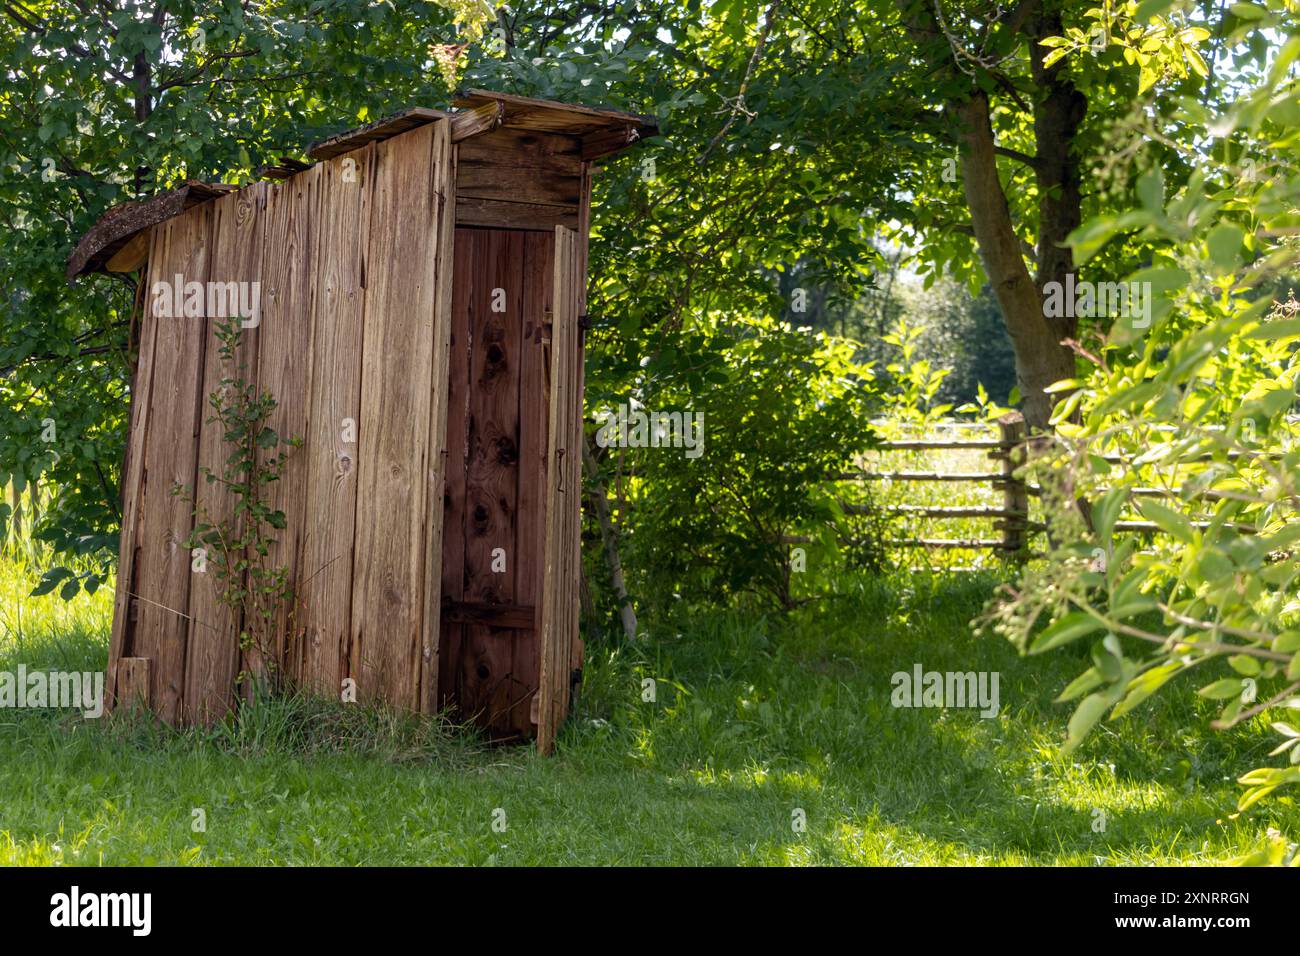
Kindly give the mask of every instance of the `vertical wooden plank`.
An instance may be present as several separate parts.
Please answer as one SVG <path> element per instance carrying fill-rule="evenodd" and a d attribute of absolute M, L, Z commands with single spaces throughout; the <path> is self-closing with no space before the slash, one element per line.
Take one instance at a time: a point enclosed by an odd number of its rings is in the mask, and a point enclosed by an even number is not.
<path fill-rule="evenodd" d="M 119 662 L 120 695 L 122 706 L 128 710 L 134 707 L 149 708 L 150 704 L 149 694 L 150 690 L 150 662 L 148 658 L 130 657 L 122 657 Z"/>
<path fill-rule="evenodd" d="M 470 401 L 465 508 L 465 601 L 489 604 L 515 603 L 516 531 L 519 466 L 519 401 L 522 324 L 522 280 L 523 234 L 515 230 L 492 230 L 487 237 L 487 255 L 477 264 L 471 309 Z M 462 709 L 495 736 L 507 736 L 511 701 L 522 696 L 511 671 L 514 630 L 478 624 L 466 625 L 463 649 Z"/>
<path fill-rule="evenodd" d="M 217 556 L 210 553 L 206 571 L 192 575 L 189 602 L 189 627 L 185 668 L 184 714 L 187 722 L 209 724 L 225 715 L 230 707 L 239 658 L 240 612 L 219 602 L 225 584 L 216 575 Z M 205 321 L 205 354 L 199 420 L 198 473 L 195 482 L 195 504 L 201 520 L 214 526 L 235 517 L 237 498 L 220 482 L 207 482 L 202 470 L 206 468 L 219 477 L 224 477 L 226 461 L 234 449 L 224 438 L 225 427 L 215 420 L 208 396 L 221 389 L 223 379 L 248 378 L 255 374 L 256 329 L 245 328 L 234 365 L 222 358 L 216 334 L 220 325 L 231 317 L 209 315 Z M 212 254 L 209 272 L 210 282 L 249 283 L 260 280 L 261 244 L 267 185 L 260 183 L 212 202 Z"/>
<path fill-rule="evenodd" d="M 580 456 L 574 439 L 581 424 L 580 389 L 578 322 L 580 299 L 577 276 L 580 252 L 576 232 L 561 226 L 556 228 L 554 256 L 553 313 L 548 438 L 548 473 L 546 491 L 546 528 L 540 668 L 538 751 L 552 753 L 559 726 L 567 714 L 569 669 L 577 620 L 575 584 L 580 486 Z"/>
<path fill-rule="evenodd" d="M 191 489 L 195 486 L 198 435 L 202 394 L 206 322 L 201 318 L 157 316 L 158 298 L 151 295 L 151 320 L 156 326 L 148 431 L 144 438 L 143 464 L 147 478 L 143 491 L 140 541 L 135 574 L 137 612 L 130 656 L 150 658 L 151 702 L 161 719 L 174 724 L 181 715 L 191 573 L 191 551 L 183 546 L 193 527 L 192 504 L 172 492 L 176 485 Z M 156 271 L 170 282 L 207 284 L 212 212 L 210 204 L 193 208 L 161 225 L 166 252 Z"/>
<path fill-rule="evenodd" d="M 579 622 L 581 607 L 579 597 L 582 575 L 581 552 L 581 511 L 582 489 L 581 455 L 584 372 L 582 334 L 580 318 L 584 310 L 585 283 L 581 272 L 584 254 L 582 234 L 575 234 L 573 241 L 574 247 L 563 279 L 557 275 L 556 282 L 565 281 L 572 301 L 569 337 L 565 361 L 568 365 L 569 404 L 560 410 L 566 430 L 567 441 L 563 464 L 565 490 L 572 489 L 570 497 L 565 503 L 563 545 L 566 549 L 566 572 L 558 583 L 562 593 L 556 598 L 564 610 L 564 625 L 559 637 L 558 655 L 562 663 L 556 676 L 560 680 L 555 727 L 557 732 L 570 712 L 572 677 L 580 651 Z"/>
<path fill-rule="evenodd" d="M 546 387 L 548 349 L 543 341 L 552 308 L 551 300 L 553 233 L 527 232 L 524 239 L 522 364 L 520 390 L 520 461 L 516 590 L 518 604 L 538 608 L 541 604 L 545 526 L 545 501 L 548 411 Z M 539 618 L 535 616 L 534 629 L 517 631 L 514 640 L 512 673 L 531 692 L 522 705 L 512 708 L 511 725 L 520 736 L 529 737 L 536 733 L 530 717 L 532 699 L 538 690 Z"/>
<path fill-rule="evenodd" d="M 374 144 L 320 164 L 319 199 L 311 260 L 313 352 L 306 445 L 303 450 L 306 478 L 305 530 L 298 593 L 299 630 L 302 635 L 301 684 L 311 692 L 338 698 L 346 671 L 346 652 L 350 630 L 357 486 L 357 445 L 361 427 L 361 363 L 364 311 L 363 266 L 368 230 L 368 201 L 375 151 Z"/>
<path fill-rule="evenodd" d="M 1022 564 L 1026 561 L 1027 539 L 1026 531 L 1029 514 L 1029 494 L 1025 481 L 1016 477 L 1016 472 L 1025 462 L 1025 452 L 1026 424 L 1022 413 L 1013 410 L 997 419 L 1002 447 L 998 449 L 1003 476 L 1003 506 L 1010 516 L 1004 519 L 1002 526 L 1002 557 L 1018 564 Z"/>
<path fill-rule="evenodd" d="M 442 596 L 449 601 L 463 601 L 465 584 L 464 560 L 465 552 L 464 522 L 467 433 L 469 414 L 471 337 L 469 317 L 473 283 L 473 264 L 482 258 L 486 232 L 472 229 L 456 229 L 453 257 L 452 291 L 446 447 L 446 480 L 444 488 L 444 527 L 441 568 Z M 465 625 L 443 619 L 440 623 L 438 707 L 460 706 L 461 650 Z"/>
<path fill-rule="evenodd" d="M 577 312 L 580 318 L 576 335 L 577 341 L 575 418 L 573 423 L 577 461 L 573 464 L 578 483 L 582 482 L 581 456 L 585 438 L 583 424 L 585 417 L 585 325 L 588 308 L 588 278 L 593 164 L 588 161 L 582 164 L 577 237 L 578 249 L 573 280 L 578 298 Z M 575 570 L 573 581 L 573 598 L 576 617 L 571 629 L 572 640 L 569 659 L 570 681 L 565 688 L 572 688 L 572 676 L 582 668 L 584 651 L 578 620 L 578 589 L 584 574 L 581 555 L 581 496 L 574 512 L 575 530 L 574 534 Z M 564 712 L 568 714 L 571 703 L 566 691 Z"/>
<path fill-rule="evenodd" d="M 591 221 L 592 163 L 583 163 L 582 168 L 579 203 L 577 239 L 578 245 L 578 258 L 576 266 L 579 298 L 578 308 L 580 315 L 587 313 L 587 280 L 589 256 L 589 237 Z"/>
<path fill-rule="evenodd" d="M 438 236 L 434 255 L 435 311 L 433 317 L 433 354 L 430 375 L 429 447 L 427 463 L 427 494 L 425 510 L 425 538 L 421 553 L 425 561 L 423 622 L 420 652 L 419 706 L 425 714 L 439 710 L 441 588 L 443 579 L 444 500 L 448 468 L 448 423 L 450 407 L 449 391 L 455 249 L 455 188 L 457 173 L 458 148 L 452 145 L 450 121 L 434 125 L 432 173 Z"/>
<path fill-rule="evenodd" d="M 162 280 L 162 269 L 167 258 L 166 231 L 160 226 L 151 230 L 149 259 L 141 278 L 144 294 L 140 324 L 139 350 L 131 394 L 130 428 L 122 473 L 123 496 L 121 528 L 108 666 L 105 684 L 105 710 L 111 710 L 117 698 L 120 661 L 129 654 L 130 636 L 134 629 L 132 595 L 135 589 L 144 479 L 144 447 L 148 428 L 158 318 L 151 313 L 153 298 L 149 294 L 155 282 Z"/>
<path fill-rule="evenodd" d="M 361 699 L 379 699 L 399 708 L 417 711 L 425 593 L 425 518 L 432 395 L 428 376 L 433 365 L 437 259 L 440 237 L 433 168 L 435 131 L 446 120 L 404 133 L 376 145 L 366 269 L 367 282 L 363 341 L 356 547 L 354 566 L 351 663 Z"/>
<path fill-rule="evenodd" d="M 557 636 L 558 680 L 555 726 L 557 733 L 569 713 L 571 676 L 578 630 L 579 604 L 578 595 L 581 576 L 580 547 L 581 455 L 578 445 L 581 430 L 582 396 L 581 332 L 578 325 L 578 317 L 581 312 L 581 284 L 577 276 L 581 258 L 581 238 L 575 235 L 565 274 L 556 278 L 557 285 L 563 281 L 572 305 L 564 305 L 570 324 L 562 364 L 566 369 L 569 400 L 559 411 L 564 428 L 565 452 L 556 469 L 563 469 L 560 485 L 567 495 L 561 517 L 562 528 L 561 545 L 564 549 L 564 573 L 557 582 L 556 600 L 562 611 L 563 626 Z"/>
<path fill-rule="evenodd" d="M 267 199 L 261 281 L 261 320 L 257 332 L 257 381 L 260 392 L 270 394 L 278 403 L 266 422 L 284 441 L 307 436 L 314 324 L 312 319 L 311 256 L 314 228 L 317 222 L 316 196 L 322 166 L 318 165 L 271 187 Z M 273 541 L 261 563 L 264 568 L 286 568 L 290 582 L 297 582 L 306 522 L 307 457 L 301 449 L 289 450 L 289 458 L 280 479 L 263 488 L 265 504 L 285 514 L 285 528 L 270 531 Z M 251 695 L 253 682 L 284 676 L 268 674 L 271 667 L 282 667 L 298 644 L 292 599 L 284 603 L 271 623 L 245 621 L 245 630 L 259 629 L 264 636 L 261 646 L 250 646 L 244 653 L 244 668 L 253 679 L 244 692 Z"/>

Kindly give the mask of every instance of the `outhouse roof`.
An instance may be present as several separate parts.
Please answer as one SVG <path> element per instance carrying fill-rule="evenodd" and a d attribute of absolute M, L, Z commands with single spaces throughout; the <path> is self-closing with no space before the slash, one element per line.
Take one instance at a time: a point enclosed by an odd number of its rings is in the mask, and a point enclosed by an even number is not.
<path fill-rule="evenodd" d="M 121 203 L 108 209 L 82 238 L 68 259 L 66 278 L 71 281 L 84 272 L 101 270 L 140 233 L 158 223 L 171 218 L 191 207 L 238 189 L 236 185 L 185 181 L 181 186 L 145 200 Z"/>
<path fill-rule="evenodd" d="M 332 136 L 309 147 L 305 154 L 314 162 L 332 158 L 441 119 L 450 119 L 453 143 L 501 128 L 572 137 L 580 142 L 582 159 L 587 162 L 620 151 L 642 139 L 658 135 L 657 121 L 651 116 L 471 88 L 457 93 L 451 112 L 419 107 L 406 109 L 369 124 Z M 81 239 L 68 259 L 66 274 L 69 283 L 82 273 L 110 268 L 110 261 L 143 231 L 194 206 L 240 188 L 236 185 L 187 181 L 179 187 L 146 200 L 127 202 L 111 207 Z M 257 170 L 259 178 L 286 179 L 314 165 L 292 157 L 282 157 L 277 163 Z M 120 264 L 128 272 L 138 256 Z"/>
<path fill-rule="evenodd" d="M 651 116 L 525 97 L 490 91 L 472 89 L 460 93 L 452 103 L 466 111 L 493 112 L 500 127 L 542 132 L 559 133 L 581 139 L 583 146 L 583 160 L 590 160 L 618 151 L 638 141 L 658 134 L 657 120 Z"/>

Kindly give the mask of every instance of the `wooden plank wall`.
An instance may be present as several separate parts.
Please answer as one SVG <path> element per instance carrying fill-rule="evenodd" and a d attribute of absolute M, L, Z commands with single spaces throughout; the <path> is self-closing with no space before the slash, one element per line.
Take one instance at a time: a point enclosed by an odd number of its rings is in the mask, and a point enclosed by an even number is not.
<path fill-rule="evenodd" d="M 177 486 L 193 490 L 197 473 L 197 439 L 201 420 L 206 341 L 204 320 L 157 316 L 158 299 L 150 294 L 144 338 L 152 344 L 149 373 L 148 406 L 140 454 L 133 462 L 140 470 L 127 486 L 138 496 L 124 511 L 137 514 L 132 568 L 124 578 L 132 589 L 126 615 L 133 637 L 121 655 L 150 659 L 149 705 L 166 721 L 175 722 L 181 718 L 191 578 L 191 554 L 184 545 L 192 530 L 191 505 L 172 491 Z M 157 226 L 150 269 L 150 291 L 156 281 L 175 282 L 175 275 L 206 284 L 210 265 L 212 206 L 208 203 Z"/>
<path fill-rule="evenodd" d="M 105 707 L 111 709 L 117 701 L 119 681 L 126 678 L 121 660 L 129 657 L 128 638 L 137 617 L 136 580 L 144 499 L 144 452 L 149 423 L 156 336 L 158 320 L 147 315 L 152 308 L 152 298 L 147 294 L 153 280 L 165 266 L 167 255 L 164 229 L 153 229 L 150 234 L 149 267 L 142 272 L 141 281 L 145 288 L 140 325 L 138 358 L 132 383 L 129 431 L 122 478 L 122 518 L 108 666 L 105 683 Z"/>
<path fill-rule="evenodd" d="M 573 277 L 579 319 L 576 366 L 577 390 L 576 404 L 578 420 L 575 424 L 577 442 L 586 441 L 582 421 L 585 414 L 585 318 L 588 314 L 588 281 L 592 183 L 593 166 L 589 161 L 582 165 L 579 199 L 577 237 L 577 260 Z M 584 572 L 581 556 L 581 504 L 576 507 L 575 523 L 576 572 L 572 587 L 572 599 L 576 607 L 580 599 L 581 581 Z M 584 647 L 580 634 L 580 623 L 576 620 L 571 630 L 570 671 L 571 675 L 570 692 L 573 688 L 572 677 L 582 669 L 584 662 Z M 582 475 L 581 457 L 583 452 L 580 446 L 577 452 L 580 461 L 574 464 L 578 475 Z M 564 714 L 568 713 L 572 702 L 567 700 Z"/>
<path fill-rule="evenodd" d="M 512 605 L 516 597 L 519 446 L 523 233 L 516 230 L 494 230 L 483 233 L 486 249 L 472 264 L 482 278 L 474 282 L 470 334 L 473 345 L 470 355 L 471 414 L 467 438 L 465 538 L 466 601 Z M 484 713 L 489 726 L 499 724 L 509 712 L 511 697 L 519 697 L 512 668 L 513 630 L 467 623 L 462 655 L 462 705 L 468 713 Z"/>
<path fill-rule="evenodd" d="M 540 617 L 543 591 L 546 487 L 549 415 L 547 396 L 550 348 L 549 343 L 552 301 L 554 234 L 550 232 L 528 232 L 524 240 L 523 283 L 523 329 L 524 359 L 521 371 L 521 425 L 520 458 L 522 464 L 518 500 L 520 519 L 518 527 L 517 600 L 521 605 L 534 607 L 534 629 L 517 634 L 513 647 L 512 670 L 530 689 L 524 706 L 511 710 L 511 727 L 522 736 L 531 737 L 537 732 L 532 720 L 532 704 L 539 689 Z"/>
<path fill-rule="evenodd" d="M 313 336 L 309 423 L 304 451 L 307 475 L 306 510 L 312 524 L 303 541 L 297 622 L 302 654 L 289 657 L 303 685 L 316 694 L 338 696 L 348 672 L 348 651 L 351 629 L 352 583 L 357 489 L 357 445 L 359 437 L 364 304 L 363 265 L 369 226 L 370 188 L 376 146 L 371 144 L 339 161 L 320 163 L 318 226 L 311 256 L 313 308 L 316 324 Z"/>
<path fill-rule="evenodd" d="M 453 156 L 445 120 L 319 164 L 277 185 L 255 184 L 154 227 L 146 280 L 261 282 L 261 324 L 243 338 L 245 373 L 279 402 L 271 423 L 283 437 L 305 438 L 268 499 L 288 516 L 267 561 L 292 568 L 299 601 L 276 626 L 278 663 L 289 677 L 325 694 L 337 695 L 344 676 L 356 677 L 361 695 L 411 709 L 436 702 L 436 637 L 425 634 L 429 618 L 436 628 L 439 578 L 427 557 L 441 552 L 442 451 L 450 296 L 438 294 L 438 276 L 449 270 L 454 184 Z M 149 704 L 167 721 L 211 722 L 229 709 L 236 668 L 257 670 L 267 663 L 237 651 L 238 621 L 217 603 L 216 577 L 194 574 L 185 541 L 193 527 L 192 505 L 171 493 L 174 483 L 198 490 L 199 503 L 216 518 L 234 503 L 200 478 L 202 465 L 220 473 L 229 450 L 208 418 L 207 396 L 230 370 L 221 368 L 211 319 L 160 318 L 149 300 L 142 329 L 140 363 L 133 391 L 119 579 L 110 654 L 109 702 L 122 683 L 118 663 L 138 658 L 129 673 L 149 676 Z"/>
<path fill-rule="evenodd" d="M 456 228 L 453 262 L 446 446 L 446 481 L 444 491 L 444 529 L 441 570 L 441 595 L 444 603 L 463 602 L 465 594 L 465 539 L 463 531 L 466 511 L 465 504 L 470 387 L 470 356 L 469 317 L 473 292 L 472 263 L 480 252 L 478 245 L 479 231 Z M 459 665 L 464 627 L 442 615 L 440 608 L 438 701 L 455 706 L 462 697 Z"/>
<path fill-rule="evenodd" d="M 454 265 L 459 149 L 452 145 L 450 123 L 444 123 L 435 133 L 433 170 L 435 209 L 439 230 L 434 258 L 435 307 L 432 373 L 429 380 L 430 398 L 430 427 L 426 468 L 428 473 L 423 554 L 425 563 L 424 576 L 423 645 L 420 650 L 420 710 L 428 715 L 443 709 L 439 679 L 444 663 L 440 656 L 440 631 L 443 572 L 442 562 L 445 513 L 444 502 L 449 470 L 448 431 L 453 401 L 450 389 L 451 342 L 453 333 Z"/>
<path fill-rule="evenodd" d="M 536 732 L 547 527 L 548 483 L 554 449 L 549 447 L 553 253 L 557 225 L 582 234 L 564 281 L 577 284 L 568 304 L 583 312 L 589 169 L 576 139 L 539 131 L 503 128 L 465 141 L 459 146 L 452 369 L 453 406 L 448 423 L 449 464 L 443 563 L 444 606 L 442 658 L 460 665 L 443 667 L 440 696 L 499 739 L 531 736 Z M 549 586 L 559 588 L 553 607 L 577 605 L 578 562 L 572 554 Z M 573 344 L 579 351 L 576 367 L 569 363 L 561 403 L 576 400 L 578 408 L 568 426 L 580 428 L 582 381 L 579 334 L 575 328 Z M 554 625 L 572 636 L 557 665 L 567 673 L 581 658 L 576 612 Z M 492 445 L 514 425 L 513 465 L 491 452 Z M 493 317 L 484 299 L 497 287 L 507 292 L 507 314 Z M 495 546 L 507 551 L 507 573 L 494 574 L 489 563 Z M 568 713 L 568 677 L 553 704 Z M 576 515 L 554 534 L 578 535 Z"/>
<path fill-rule="evenodd" d="M 375 146 L 362 365 L 360 424 L 356 551 L 353 572 L 351 674 L 356 678 L 361 699 L 379 699 L 410 710 L 418 710 L 425 607 L 425 520 L 440 521 L 441 513 L 428 514 L 427 472 L 436 450 L 429 448 L 431 415 L 440 415 L 445 394 L 436 394 L 429 384 L 434 369 L 437 260 L 441 254 L 437 184 L 430 166 L 450 161 L 450 143 L 446 121 L 419 128 Z"/>
<path fill-rule="evenodd" d="M 319 325 L 312 299 L 311 274 L 315 232 L 324 226 L 318 212 L 318 185 L 323 167 L 318 165 L 271 187 L 265 212 L 265 233 L 261 273 L 261 316 L 257 331 L 257 381 L 260 392 L 271 394 L 278 402 L 267 423 L 284 440 L 307 437 L 314 331 Z M 285 513 L 286 527 L 276 532 L 263 566 L 288 568 L 290 581 L 300 585 L 299 564 L 303 540 L 309 531 L 306 497 L 308 455 L 301 449 L 292 451 L 280 479 L 265 487 L 265 504 Z M 245 649 L 242 659 L 244 672 L 259 678 L 265 677 L 268 663 L 285 668 L 291 678 L 298 676 L 289 645 L 298 651 L 289 608 L 283 608 L 273 623 L 265 652 L 273 655 L 273 662 L 262 661 L 263 648 L 254 645 Z M 252 684 L 244 686 L 246 694 L 252 691 Z"/>
<path fill-rule="evenodd" d="M 460 143 L 456 195 L 457 225 L 553 231 L 558 224 L 578 228 L 585 167 L 579 142 L 570 137 L 517 129 L 502 128 Z"/>

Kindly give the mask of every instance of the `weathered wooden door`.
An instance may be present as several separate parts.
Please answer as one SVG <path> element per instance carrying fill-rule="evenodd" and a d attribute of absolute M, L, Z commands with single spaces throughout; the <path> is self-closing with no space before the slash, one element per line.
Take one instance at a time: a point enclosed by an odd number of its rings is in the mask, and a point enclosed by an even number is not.
<path fill-rule="evenodd" d="M 546 386 L 553 235 L 549 232 L 508 229 L 457 228 L 455 237 L 444 532 L 442 547 L 442 594 L 439 683 L 440 706 L 450 705 L 497 740 L 526 738 L 533 735 L 532 706 L 538 687 L 538 613 L 543 575 L 544 487 L 548 417 Z"/>
<path fill-rule="evenodd" d="M 546 463 L 544 571 L 542 597 L 537 745 L 540 752 L 551 753 L 558 730 L 569 712 L 571 672 L 578 666 L 578 588 L 580 576 L 580 520 L 583 395 L 583 342 L 579 321 L 584 281 L 581 243 L 577 231 L 557 225 L 554 244 L 553 297 L 548 408 L 549 425 Z"/>

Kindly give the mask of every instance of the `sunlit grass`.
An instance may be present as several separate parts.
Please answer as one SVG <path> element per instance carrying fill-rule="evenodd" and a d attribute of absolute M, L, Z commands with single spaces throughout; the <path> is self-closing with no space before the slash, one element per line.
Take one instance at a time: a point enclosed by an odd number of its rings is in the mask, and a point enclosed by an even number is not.
<path fill-rule="evenodd" d="M 30 665 L 50 667 L 102 669 L 107 659 L 107 634 L 111 624 L 114 582 L 108 581 L 93 595 L 81 593 L 73 601 L 63 601 L 56 596 L 37 598 L 28 596 L 40 579 L 40 569 L 21 554 L 12 552 L 0 556 L 0 660 L 12 657 Z"/>
<path fill-rule="evenodd" d="M 993 578 L 911 575 L 890 581 L 865 577 L 839 581 L 843 595 L 783 618 L 701 609 L 655 625 L 659 636 L 634 650 L 610 650 L 591 640 L 582 696 L 553 759 L 539 759 L 527 748 L 490 748 L 443 725 L 296 699 L 265 705 L 244 721 L 209 733 L 169 731 L 139 720 L 90 721 L 55 711 L 0 711 L 0 864 L 467 864 L 1056 865 L 1221 863 L 1261 846 L 1270 826 L 1294 837 L 1300 818 L 1292 796 L 1274 797 L 1233 820 L 1237 775 L 1265 754 L 1272 739 L 1259 725 L 1219 734 L 1206 730 L 1208 708 L 1184 695 L 1159 696 L 1119 725 L 1106 725 L 1068 760 L 1058 754 L 1069 710 L 1051 700 L 1085 663 L 1081 651 L 1023 661 L 1003 640 L 973 635 L 968 625 L 991 590 Z M 0 666 L 104 666 L 110 596 L 27 598 L 35 572 L 0 563 L 5 591 Z M 890 676 L 919 662 L 928 670 L 999 671 L 1001 711 L 989 720 L 971 711 L 893 708 Z M 643 701 L 645 677 L 655 679 L 655 701 Z"/>

